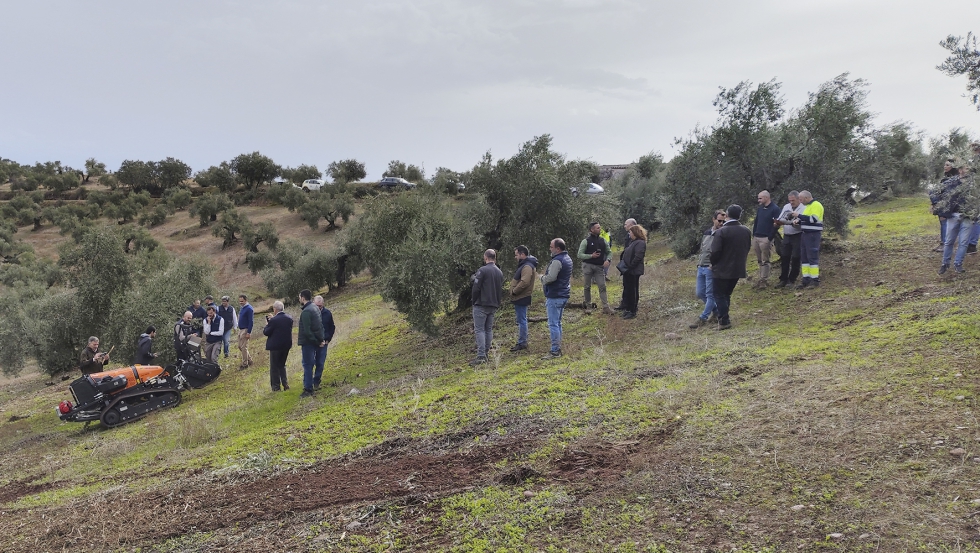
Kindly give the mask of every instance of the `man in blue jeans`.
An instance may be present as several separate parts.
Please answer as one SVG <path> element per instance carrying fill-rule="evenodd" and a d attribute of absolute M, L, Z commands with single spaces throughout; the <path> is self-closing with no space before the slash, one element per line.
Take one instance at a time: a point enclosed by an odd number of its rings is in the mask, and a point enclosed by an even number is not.
<path fill-rule="evenodd" d="M 713 233 L 723 225 L 726 220 L 725 210 L 714 210 L 712 226 L 704 231 L 701 248 L 698 258 L 696 289 L 696 296 L 706 304 L 702 313 L 695 322 L 688 326 L 692 329 L 696 329 L 706 324 L 712 315 L 717 316 L 717 310 L 713 292 L 713 279 L 710 261 L 711 244 Z"/>
<path fill-rule="evenodd" d="M 535 257 L 530 255 L 529 249 L 524 245 L 519 245 L 515 250 L 515 258 L 518 264 L 510 285 L 510 298 L 515 310 L 516 321 L 518 328 L 518 339 L 516 345 L 510 348 L 510 352 L 517 352 L 528 348 L 528 326 L 527 315 L 533 291 L 535 274 L 538 261 Z"/>
<path fill-rule="evenodd" d="M 297 343 L 301 346 L 302 364 L 304 370 L 303 391 L 300 396 L 301 398 L 312 397 L 314 393 L 313 371 L 319 349 L 324 343 L 324 338 L 322 322 L 319 310 L 312 301 L 312 292 L 308 289 L 304 289 L 299 294 L 298 299 L 303 308 L 299 320 Z"/>
<path fill-rule="evenodd" d="M 570 296 L 570 282 L 573 266 L 572 262 L 563 239 L 557 237 L 551 241 L 549 249 L 553 257 L 541 279 L 543 285 L 546 301 L 546 307 L 551 343 L 550 353 L 543 359 L 553 359 L 561 356 L 562 317 L 564 308 Z"/>

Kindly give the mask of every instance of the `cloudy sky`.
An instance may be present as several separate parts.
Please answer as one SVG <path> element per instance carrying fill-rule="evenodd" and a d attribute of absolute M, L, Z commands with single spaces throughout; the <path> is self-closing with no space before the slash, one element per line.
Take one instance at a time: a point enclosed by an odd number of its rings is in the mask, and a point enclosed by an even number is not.
<path fill-rule="evenodd" d="M 390 159 L 423 165 L 430 175 L 437 166 L 469 170 L 488 149 L 496 158 L 509 156 L 532 137 L 550 132 L 558 152 L 603 164 L 628 163 L 651 151 L 673 157 L 673 139 L 716 120 L 711 102 L 720 87 L 778 79 L 789 108 L 800 106 L 821 83 L 845 72 L 869 82 L 869 106 L 880 125 L 904 119 L 932 136 L 960 126 L 980 135 L 980 113 L 963 97 L 966 80 L 946 77 L 935 69 L 947 54 L 937 43 L 949 34 L 980 33 L 980 1 L 765 0 L 672 2 L 649 0 L 303 0 L 33 1 L 0 0 L 5 81 L 0 90 L 0 156 L 23 163 L 56 160 L 78 168 L 91 156 L 116 169 L 124 159 L 159 160 L 172 155 L 200 170 L 245 152 L 260 151 L 282 165 L 315 164 L 323 170 L 331 161 L 353 157 L 365 162 L 370 178 L 378 178 Z"/>

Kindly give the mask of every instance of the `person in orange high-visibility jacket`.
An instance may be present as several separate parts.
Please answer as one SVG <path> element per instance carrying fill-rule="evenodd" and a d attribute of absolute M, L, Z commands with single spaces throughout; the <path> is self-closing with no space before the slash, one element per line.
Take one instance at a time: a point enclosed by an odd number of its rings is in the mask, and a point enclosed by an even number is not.
<path fill-rule="evenodd" d="M 793 221 L 793 225 L 797 227 L 802 231 L 801 249 L 801 270 L 802 282 L 796 286 L 799 289 L 819 286 L 819 252 L 823 227 L 824 213 L 824 208 L 820 202 L 813 200 L 813 195 L 808 191 L 804 190 L 799 193 L 799 201 L 805 205 L 803 210 Z"/>

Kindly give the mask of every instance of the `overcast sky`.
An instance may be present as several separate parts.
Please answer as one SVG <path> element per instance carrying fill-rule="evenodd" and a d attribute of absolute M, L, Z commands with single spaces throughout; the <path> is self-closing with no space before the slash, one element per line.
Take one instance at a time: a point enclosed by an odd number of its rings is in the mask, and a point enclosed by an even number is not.
<path fill-rule="evenodd" d="M 869 107 L 883 124 L 904 119 L 932 136 L 960 126 L 980 135 L 980 114 L 964 97 L 966 78 L 950 78 L 934 69 L 947 55 L 937 44 L 949 34 L 980 33 L 980 1 L 753 0 L 749 1 L 529 0 L 171 1 L 0 1 L 4 82 L 0 90 L 0 156 L 23 163 L 56 160 L 78 168 L 91 156 L 115 170 L 124 159 L 159 160 L 172 155 L 200 170 L 245 152 L 260 151 L 282 165 L 315 164 L 323 171 L 331 161 L 353 157 L 366 163 L 369 178 L 378 178 L 391 159 L 423 165 L 430 176 L 438 166 L 467 171 L 489 150 L 497 158 L 513 155 L 521 143 L 548 132 L 556 149 L 574 159 L 588 159 L 601 164 L 628 163 L 651 151 L 673 157 L 673 139 L 716 120 L 711 102 L 720 87 L 778 79 L 789 108 L 800 106 L 819 85 L 844 72 L 869 82 Z"/>

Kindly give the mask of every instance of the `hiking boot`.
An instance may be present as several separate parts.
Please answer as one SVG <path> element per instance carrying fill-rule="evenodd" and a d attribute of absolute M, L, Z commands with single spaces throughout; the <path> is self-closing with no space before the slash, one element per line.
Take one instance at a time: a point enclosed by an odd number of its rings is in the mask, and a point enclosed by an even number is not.
<path fill-rule="evenodd" d="M 732 325 L 731 325 L 730 321 L 726 323 L 719 323 L 718 328 L 719 332 L 721 330 L 725 330 L 730 329 Z"/>
<path fill-rule="evenodd" d="M 487 364 L 488 360 L 486 356 L 478 356 L 469 362 L 470 367 L 471 366 L 477 366 L 483 364 Z"/>
<path fill-rule="evenodd" d="M 977 252 L 977 244 L 969 244 L 967 249 L 967 253 L 970 254 L 976 254 Z"/>
<path fill-rule="evenodd" d="M 319 383 L 314 383 L 313 388 L 314 391 L 318 391 L 321 390 L 321 384 Z"/>
<path fill-rule="evenodd" d="M 613 308 L 616 311 L 621 311 L 625 310 L 625 307 L 623 305 L 619 305 Z"/>
<path fill-rule="evenodd" d="M 944 249 L 944 245 L 942 244 L 941 244 L 932 250 L 934 252 L 942 252 Z"/>
<path fill-rule="evenodd" d="M 810 284 L 810 283 L 809 279 L 805 279 L 795 286 L 799 290 L 807 288 Z"/>
<path fill-rule="evenodd" d="M 812 279 L 809 284 L 808 287 L 813 288 L 819 287 L 820 283 L 819 279 Z"/>
<path fill-rule="evenodd" d="M 299 398 L 305 398 L 311 397 L 315 396 L 313 390 L 304 389 L 304 391 L 300 394 Z"/>
<path fill-rule="evenodd" d="M 949 268 L 949 264 L 942 264 L 938 271 L 938 274 L 941 275 L 945 274 Z"/>
<path fill-rule="evenodd" d="M 283 384 L 282 387 L 283 390 L 286 391 L 290 390 L 290 388 L 287 384 Z"/>
<path fill-rule="evenodd" d="M 784 280 L 780 280 L 779 283 L 774 286 L 774 288 L 778 289 L 786 287 L 789 283 L 788 282 Z"/>
<path fill-rule="evenodd" d="M 518 343 L 512 347 L 511 347 L 509 351 L 513 352 L 517 352 L 523 350 L 525 350 L 529 347 L 525 344 Z"/>
<path fill-rule="evenodd" d="M 691 323 L 689 326 L 690 329 L 697 329 L 707 324 L 706 320 L 699 317 L 698 317 L 695 322 Z"/>
<path fill-rule="evenodd" d="M 542 357 L 542 360 L 548 360 L 557 358 L 561 356 L 562 354 L 561 350 L 560 349 L 556 351 L 549 351 L 546 355 Z"/>
<path fill-rule="evenodd" d="M 613 315 L 615 312 L 607 305 L 605 306 L 604 306 L 602 310 L 603 314 L 608 315 Z"/>
<path fill-rule="evenodd" d="M 622 318 L 625 320 L 633 319 L 636 318 L 636 313 L 628 311 L 623 313 Z"/>
<path fill-rule="evenodd" d="M 965 272 L 963 266 L 954 264 L 954 271 L 959 274 L 961 274 Z"/>

